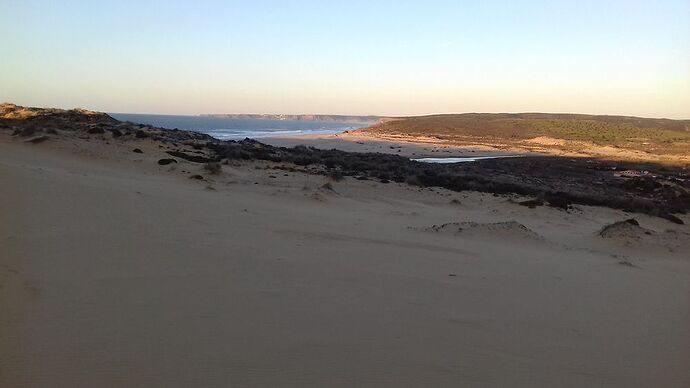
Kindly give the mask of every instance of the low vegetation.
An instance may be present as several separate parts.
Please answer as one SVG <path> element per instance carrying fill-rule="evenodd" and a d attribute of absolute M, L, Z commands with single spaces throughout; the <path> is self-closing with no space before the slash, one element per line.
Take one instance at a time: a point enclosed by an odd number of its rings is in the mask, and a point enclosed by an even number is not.
<path fill-rule="evenodd" d="M 609 146 L 655 154 L 669 154 L 686 155 L 690 154 L 690 120 L 655 119 L 619 116 L 525 113 L 520 114 L 474 114 L 442 115 L 389 119 L 361 131 L 373 135 L 428 137 L 451 143 L 484 142 L 494 142 L 502 144 L 519 144 L 527 140 L 542 137 L 580 142 L 589 142 L 603 146 Z M 550 145 L 555 148 L 560 145 Z"/>
<path fill-rule="evenodd" d="M 690 181 L 686 169 L 649 163 L 633 163 L 580 158 L 546 157 L 532 157 L 488 159 L 470 163 L 446 164 L 432 164 L 417 162 L 401 156 L 376 153 L 357 153 L 334 150 L 324 150 L 302 146 L 290 148 L 270 146 L 247 138 L 243 141 L 216 142 L 208 145 L 218 158 L 229 159 L 262 160 L 305 167 L 303 171 L 331 176 L 346 176 L 377 179 L 384 183 L 391 181 L 425 187 L 441 187 L 455 191 L 471 190 L 499 194 L 517 194 L 533 196 L 537 199 L 529 204 L 535 206 L 542 203 L 567 210 L 574 204 L 604 206 L 661 216 L 674 222 L 681 221 L 671 214 L 690 211 Z M 637 171 L 641 175 L 628 178 L 620 176 L 619 171 Z"/>

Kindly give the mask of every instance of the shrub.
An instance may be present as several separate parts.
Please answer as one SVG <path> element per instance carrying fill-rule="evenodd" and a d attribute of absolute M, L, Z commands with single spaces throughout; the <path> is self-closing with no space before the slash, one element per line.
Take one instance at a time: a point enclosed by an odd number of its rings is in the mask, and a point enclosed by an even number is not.
<path fill-rule="evenodd" d="M 417 186 L 421 186 L 422 185 L 420 180 L 417 175 L 413 174 L 414 175 L 409 175 L 405 178 L 405 182 L 411 185 Z"/>
<path fill-rule="evenodd" d="M 329 177 L 335 181 L 340 181 L 345 178 L 341 171 L 335 170 L 331 170 L 328 175 L 329 175 Z"/>
<path fill-rule="evenodd" d="M 217 162 L 209 162 L 204 165 L 204 169 L 210 173 L 211 174 L 216 175 L 220 173 L 221 173 L 222 169 L 221 164 Z"/>

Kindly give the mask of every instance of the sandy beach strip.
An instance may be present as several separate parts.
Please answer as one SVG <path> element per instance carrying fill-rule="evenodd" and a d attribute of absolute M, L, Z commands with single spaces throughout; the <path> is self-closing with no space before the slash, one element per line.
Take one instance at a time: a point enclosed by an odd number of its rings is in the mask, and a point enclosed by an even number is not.
<path fill-rule="evenodd" d="M 330 135 L 307 135 L 287 137 L 263 138 L 263 142 L 276 146 L 288 146 L 305 145 L 328 149 L 333 148 L 351 152 L 378 152 L 396 154 L 412 158 L 439 157 L 460 157 L 510 155 L 534 156 L 545 155 L 571 157 L 590 157 L 613 160 L 640 162 L 654 162 L 686 167 L 690 165 L 690 154 L 657 154 L 618 147 L 598 145 L 592 142 L 557 139 L 541 136 L 530 139 L 508 142 L 504 140 L 469 137 L 456 137 L 452 139 L 446 139 L 430 136 L 414 136 L 402 134 L 379 133 L 371 128 L 363 128 Z"/>
<path fill-rule="evenodd" d="M 260 139 L 263 143 L 283 147 L 293 147 L 299 145 L 304 145 L 324 149 L 336 149 L 348 152 L 375 152 L 398 155 L 411 158 L 442 157 L 481 157 L 511 155 L 541 155 L 541 153 L 515 149 L 503 149 L 495 147 L 480 145 L 453 145 L 437 141 L 419 142 L 373 136 L 359 131 L 348 131 L 337 134 L 289 136 L 285 137 L 269 137 Z"/>

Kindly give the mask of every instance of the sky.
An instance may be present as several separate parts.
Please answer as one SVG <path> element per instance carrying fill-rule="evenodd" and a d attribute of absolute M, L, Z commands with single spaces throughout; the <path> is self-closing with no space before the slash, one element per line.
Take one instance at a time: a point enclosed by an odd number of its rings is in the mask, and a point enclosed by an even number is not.
<path fill-rule="evenodd" d="M 80 107 L 109 112 L 180 114 L 219 113 L 298 113 L 408 115 L 473 112 L 555 112 L 609 114 L 690 119 L 690 0 L 560 1 L 433 1 L 358 1 L 259 1 L 76 1 L 0 0 L 0 101 L 23 105 L 68 108 Z"/>

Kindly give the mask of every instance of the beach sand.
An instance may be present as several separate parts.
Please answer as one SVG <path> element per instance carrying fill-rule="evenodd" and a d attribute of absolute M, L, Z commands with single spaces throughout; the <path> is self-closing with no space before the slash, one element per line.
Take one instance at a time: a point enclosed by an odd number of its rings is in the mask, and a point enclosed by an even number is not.
<path fill-rule="evenodd" d="M 514 203 L 524 198 L 345 179 L 336 183 L 327 177 L 274 169 L 266 162 L 230 162 L 219 175 L 211 175 L 198 164 L 185 162 L 160 167 L 155 161 L 166 156 L 152 140 L 123 142 L 88 139 L 52 139 L 40 144 L 27 144 L 0 133 L 0 387 L 376 386 L 569 387 L 690 387 L 690 217 L 681 216 L 687 225 L 675 225 L 661 218 L 581 205 L 569 212 L 547 207 L 532 209 Z M 633 217 L 640 225 L 620 224 L 600 234 L 604 226 Z M 400 154 L 423 154 L 422 149 L 404 147 Z M 355 141 L 340 146 L 366 149 Z M 188 179 L 192 174 L 203 174 L 204 180 Z"/>
<path fill-rule="evenodd" d="M 366 132 L 356 130 L 337 134 L 331 134 L 305 135 L 285 137 L 261 138 L 261 142 L 275 146 L 292 147 L 299 145 L 305 145 L 323 149 L 336 149 L 349 152 L 375 152 L 398 155 L 413 158 L 419 158 L 432 157 L 436 158 L 447 157 L 469 157 L 511 155 L 541 155 L 541 153 L 520 149 L 500 148 L 483 145 L 465 145 L 459 146 L 441 142 L 436 139 L 421 139 L 422 141 L 411 141 L 395 138 L 378 137 Z"/>
<path fill-rule="evenodd" d="M 649 162 L 688 167 L 690 166 L 690 153 L 676 154 L 654 153 L 620 147 L 598 145 L 590 141 L 581 141 L 558 139 L 543 136 L 517 141 L 509 141 L 505 139 L 462 137 L 447 139 L 430 136 L 416 136 L 401 134 L 381 133 L 369 127 L 337 134 L 327 135 L 306 135 L 291 137 L 265 138 L 261 141 L 275 146 L 309 145 L 327 149 L 333 148 L 353 152 L 375 152 L 390 153 L 413 158 L 422 157 L 460 157 L 510 155 L 521 155 L 528 156 L 545 155 L 571 157 L 580 157 L 637 162 Z"/>

